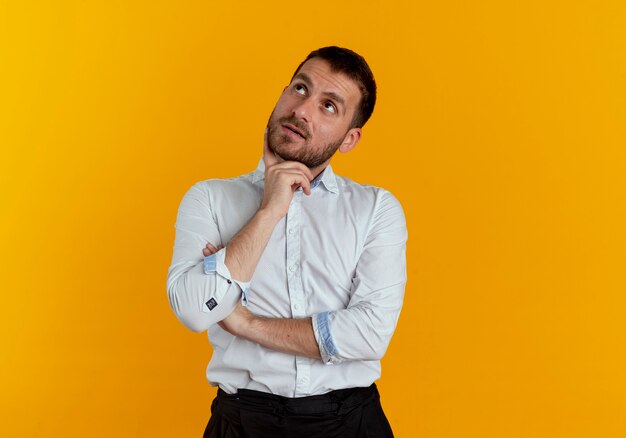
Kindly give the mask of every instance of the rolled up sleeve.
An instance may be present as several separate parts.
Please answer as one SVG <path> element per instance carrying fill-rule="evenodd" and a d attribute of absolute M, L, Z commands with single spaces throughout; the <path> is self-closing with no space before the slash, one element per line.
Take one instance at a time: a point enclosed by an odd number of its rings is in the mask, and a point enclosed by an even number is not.
<path fill-rule="evenodd" d="M 379 360 L 384 356 L 396 326 L 402 306 L 406 281 L 406 248 L 407 234 L 405 218 L 401 205 L 393 195 L 386 191 L 381 192 L 363 250 L 359 259 L 352 284 L 351 297 L 347 308 L 313 315 L 313 328 L 323 361 L 328 364 L 351 360 Z"/>
<path fill-rule="evenodd" d="M 203 263 L 203 267 L 205 275 L 210 275 L 215 274 L 225 279 L 228 285 L 235 283 L 239 286 L 242 292 L 241 297 L 241 301 L 244 306 L 247 305 L 247 294 L 250 287 L 250 282 L 243 282 L 233 278 L 225 263 L 226 253 L 227 249 L 223 248 L 216 253 L 205 257 Z M 218 298 L 223 296 L 225 294 L 217 292 L 216 295 Z"/>
<path fill-rule="evenodd" d="M 199 183 L 190 188 L 181 201 L 175 226 L 176 232 L 172 262 L 168 271 L 167 286 L 169 302 L 177 318 L 189 329 L 196 332 L 204 331 L 230 314 L 240 300 L 244 299 L 248 285 L 233 280 L 224 262 L 226 252 L 225 248 L 208 257 L 203 257 L 202 250 L 209 242 L 215 246 L 223 244 L 211 209 L 210 194 L 207 187 Z"/>

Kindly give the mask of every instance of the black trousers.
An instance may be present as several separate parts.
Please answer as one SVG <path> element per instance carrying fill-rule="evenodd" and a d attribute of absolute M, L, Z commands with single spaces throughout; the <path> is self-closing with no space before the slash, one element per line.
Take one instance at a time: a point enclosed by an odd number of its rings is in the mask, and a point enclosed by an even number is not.
<path fill-rule="evenodd" d="M 393 438 L 393 433 L 380 403 L 379 394 L 375 384 L 367 388 L 354 388 L 332 391 L 327 394 L 307 397 L 289 398 L 256 391 L 241 389 L 235 394 L 230 395 L 220 389 L 212 404 L 210 420 L 204 433 L 204 438 L 340 438 Z"/>

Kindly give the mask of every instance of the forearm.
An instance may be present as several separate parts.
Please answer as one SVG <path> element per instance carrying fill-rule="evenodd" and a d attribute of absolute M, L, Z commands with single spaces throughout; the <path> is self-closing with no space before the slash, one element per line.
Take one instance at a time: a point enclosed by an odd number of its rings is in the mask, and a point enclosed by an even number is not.
<path fill-rule="evenodd" d="M 295 190 L 301 187 L 305 194 L 310 195 L 310 182 L 313 178 L 312 171 L 301 163 L 290 161 L 279 162 L 273 152 L 268 149 L 266 140 L 264 147 L 264 160 L 265 164 L 263 197 L 259 209 L 247 225 L 240 230 L 230 241 L 227 247 L 225 263 L 232 276 L 239 281 L 248 282 L 252 277 L 261 256 L 267 244 L 278 221 L 287 214 Z"/>
<path fill-rule="evenodd" d="M 259 260 L 269 240 L 274 229 L 280 218 L 263 209 L 259 209 L 247 225 L 245 226 L 232 238 L 227 247 L 225 263 L 233 278 L 245 282 L 249 282 L 253 275 Z"/>
<path fill-rule="evenodd" d="M 311 318 L 294 319 L 261 317 L 253 314 L 243 307 L 239 305 L 230 316 L 220 323 L 224 329 L 237 336 L 259 344 L 269 349 L 296 355 L 321 359 L 319 347 L 314 334 Z"/>

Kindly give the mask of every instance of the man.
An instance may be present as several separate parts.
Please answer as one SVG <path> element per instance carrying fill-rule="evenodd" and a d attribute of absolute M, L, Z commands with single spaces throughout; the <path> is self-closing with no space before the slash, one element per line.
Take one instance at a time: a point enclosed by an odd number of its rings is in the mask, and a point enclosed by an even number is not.
<path fill-rule="evenodd" d="M 178 212 L 173 260 L 168 273 L 167 287 L 171 306 L 182 323 L 195 332 L 207 330 L 214 352 L 206 372 L 210 384 L 220 386 L 204 437 L 244 436 L 255 437 L 386 437 L 394 436 L 381 407 L 375 382 L 381 375 L 380 363 L 395 328 L 401 308 L 406 280 L 405 249 L 407 234 L 403 211 L 397 200 L 384 189 L 358 184 L 334 174 L 329 162 L 336 151 L 347 153 L 355 147 L 362 136 L 362 128 L 375 108 L 376 84 L 365 59 L 346 48 L 326 47 L 312 52 L 298 67 L 271 114 L 266 131 L 263 158 L 255 172 L 228 180 L 208 180 L 195 184 L 184 197 Z"/>

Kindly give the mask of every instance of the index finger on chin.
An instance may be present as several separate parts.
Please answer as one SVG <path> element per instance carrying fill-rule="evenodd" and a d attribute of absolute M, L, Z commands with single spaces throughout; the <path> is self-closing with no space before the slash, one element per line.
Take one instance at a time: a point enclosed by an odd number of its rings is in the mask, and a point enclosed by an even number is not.
<path fill-rule="evenodd" d="M 277 163 L 278 161 L 275 154 L 271 151 L 268 144 L 269 128 L 265 128 L 264 139 L 264 148 L 263 157 L 266 169 L 271 166 Z"/>

